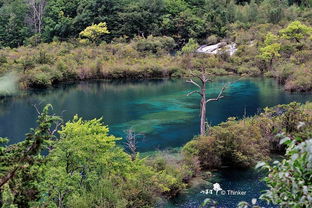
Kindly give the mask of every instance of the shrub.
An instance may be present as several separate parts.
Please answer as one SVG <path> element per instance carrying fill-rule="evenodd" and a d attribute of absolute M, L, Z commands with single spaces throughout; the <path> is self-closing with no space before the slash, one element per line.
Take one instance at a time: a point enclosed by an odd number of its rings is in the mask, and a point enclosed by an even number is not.
<path fill-rule="evenodd" d="M 307 140 L 302 142 L 300 139 L 292 140 L 287 137 L 280 142 L 288 146 L 286 153 L 286 158 L 281 161 L 276 161 L 271 165 L 263 163 L 259 163 L 257 167 L 261 167 L 269 172 L 268 176 L 264 178 L 264 182 L 265 181 L 269 188 L 260 198 L 270 203 L 276 204 L 283 208 L 294 207 L 312 207 L 312 198 L 311 200 L 312 192 L 312 153 L 311 149 L 312 143 L 312 139 Z"/>
<path fill-rule="evenodd" d="M 128 44 L 121 46 L 116 52 L 116 55 L 121 58 L 139 58 L 140 56 L 139 52 L 134 48 L 133 47 L 132 45 Z"/>
<path fill-rule="evenodd" d="M 7 57 L 3 54 L 0 54 L 0 66 L 3 64 L 8 63 Z"/>
<path fill-rule="evenodd" d="M 49 74 L 45 72 L 39 71 L 35 71 L 35 70 L 28 73 L 26 77 L 22 78 L 22 82 L 24 81 L 27 87 L 42 88 L 44 88 L 52 85 L 51 78 L 50 74 Z"/>
<path fill-rule="evenodd" d="M 227 75 L 230 73 L 225 70 L 226 69 L 220 68 L 209 68 L 207 71 L 207 73 L 210 73 L 214 75 L 220 75 L 218 76 Z"/>
<path fill-rule="evenodd" d="M 191 38 L 192 39 L 189 39 L 188 43 L 184 46 L 183 47 L 181 50 L 182 54 L 188 54 L 192 53 L 196 51 L 197 48 L 198 50 L 199 45 L 196 40 Z"/>
<path fill-rule="evenodd" d="M 136 50 L 142 53 L 151 53 L 159 55 L 163 54 L 168 53 L 176 46 L 176 44 L 173 38 L 164 36 L 165 37 L 159 37 L 149 36 L 146 38 L 137 38 L 135 39 L 133 44 L 135 45 Z"/>
<path fill-rule="evenodd" d="M 85 38 L 97 44 L 98 44 L 102 37 L 105 35 L 110 33 L 107 28 L 106 22 L 102 22 L 98 24 L 94 24 L 86 28 L 86 29 L 79 33 L 79 35 L 81 38 Z"/>
<path fill-rule="evenodd" d="M 215 143 L 215 138 L 213 137 L 198 137 L 187 143 L 183 148 L 183 153 L 189 157 L 198 157 L 199 160 L 201 165 L 204 169 L 209 169 L 218 168 L 222 166 L 221 156 L 220 152 L 214 147 Z"/>
<path fill-rule="evenodd" d="M 21 64 L 23 72 L 27 72 L 26 71 L 31 69 L 35 67 L 35 62 L 33 58 L 28 56 L 24 57 L 23 57 L 18 60 L 19 63 Z"/>
<path fill-rule="evenodd" d="M 267 108 L 263 114 L 265 116 L 270 118 L 274 124 L 274 133 L 282 133 L 284 132 L 293 137 L 300 137 L 303 139 L 308 139 L 312 134 L 311 130 L 312 126 L 312 113 L 311 103 L 307 103 L 303 105 L 293 102 L 288 104 L 278 105 L 272 108 Z M 299 129 L 298 127 L 299 123 L 303 124 Z"/>
<path fill-rule="evenodd" d="M 42 40 L 41 36 L 40 34 L 36 34 L 28 38 L 24 41 L 24 44 L 27 46 L 35 47 L 35 46 L 39 45 Z"/>
<path fill-rule="evenodd" d="M 286 80 L 285 89 L 289 91 L 307 91 L 312 90 L 312 68 L 303 66 L 296 68 L 291 76 Z"/>
<path fill-rule="evenodd" d="M 116 146 L 116 141 L 121 139 L 108 134 L 108 127 L 103 125 L 100 119 L 94 119 L 89 121 L 85 121 L 75 116 L 73 120 L 66 123 L 59 132 L 60 138 L 47 157 L 47 161 L 41 170 L 41 176 L 38 185 L 41 199 L 34 203 L 41 207 L 53 207 L 57 205 L 68 207 L 131 207 L 135 208 L 146 207 L 152 207 L 155 203 L 156 198 L 163 194 L 171 196 L 186 186 L 180 177 L 180 173 L 173 167 L 167 167 L 164 169 L 148 166 L 144 159 L 139 159 L 139 155 L 134 161 L 121 147 Z"/>
<path fill-rule="evenodd" d="M 284 84 L 287 79 L 292 75 L 296 67 L 294 64 L 287 62 L 282 62 L 275 67 L 275 71 L 271 72 L 272 74 L 279 82 Z"/>
<path fill-rule="evenodd" d="M 249 66 L 241 65 L 243 66 L 239 66 L 237 70 L 238 73 L 241 74 L 247 74 L 251 76 L 256 76 L 260 74 L 261 72 L 257 67 Z"/>
<path fill-rule="evenodd" d="M 218 43 L 219 40 L 217 36 L 216 35 L 212 35 L 208 37 L 206 41 L 206 44 L 210 45 Z"/>
<path fill-rule="evenodd" d="M 76 72 L 73 69 L 73 67 L 75 66 L 73 63 L 70 67 L 71 61 L 69 60 L 68 59 L 66 63 L 64 60 L 58 60 L 56 63 L 55 70 L 61 73 L 62 75 L 62 79 L 66 79 L 67 80 L 73 78 L 77 77 L 76 76 Z"/>
<path fill-rule="evenodd" d="M 246 118 L 237 121 L 233 118 L 229 118 L 229 120 L 218 125 L 210 128 L 207 136 L 200 136 L 187 143 L 183 148 L 183 153 L 191 157 L 198 158 L 202 167 L 205 169 L 209 169 L 218 168 L 225 165 L 227 166 L 240 167 L 251 167 L 256 164 L 257 161 L 269 159 L 270 152 L 280 152 L 284 150 L 279 144 L 279 138 L 275 137 L 275 135 L 282 132 L 286 132 L 293 137 L 299 137 L 306 139 L 312 136 L 312 118 L 311 107 L 309 104 L 303 105 L 296 103 L 291 103 L 287 105 L 281 105 L 271 108 L 264 109 L 264 112 L 259 115 L 250 118 Z M 301 121 L 304 125 L 298 129 L 297 127 Z"/>
<path fill-rule="evenodd" d="M 161 151 L 147 161 L 147 164 L 152 167 L 159 172 L 169 175 L 176 180 L 171 181 L 167 186 L 170 187 L 170 191 L 164 193 L 166 196 L 170 197 L 174 196 L 186 187 L 186 183 L 190 181 L 190 179 L 197 175 L 199 173 L 200 169 L 198 160 L 195 158 L 190 158 L 185 155 L 180 154 L 182 153 L 174 153 L 167 151 Z"/>
<path fill-rule="evenodd" d="M 302 64 L 306 62 L 311 60 L 312 54 L 312 50 L 300 50 L 293 54 L 293 56 L 291 58 L 295 64 Z"/>
<path fill-rule="evenodd" d="M 190 149 L 198 149 L 197 153 L 195 152 L 204 168 L 218 168 L 223 165 L 227 165 L 237 167 L 250 167 L 255 164 L 257 160 L 267 158 L 269 153 L 269 141 L 266 141 L 263 137 L 263 127 L 260 122 L 251 118 L 240 121 L 236 121 L 232 119 L 217 126 L 210 128 L 209 135 L 200 137 L 186 146 L 184 150 L 191 153 Z M 261 122 L 265 122 L 262 119 Z"/>
<path fill-rule="evenodd" d="M 40 50 L 38 55 L 35 58 L 36 63 L 39 64 L 52 64 L 54 60 L 53 61 L 53 56 L 49 54 L 45 51 L 44 50 Z"/>
<path fill-rule="evenodd" d="M 40 88 L 45 88 L 51 86 L 52 86 L 52 84 L 59 81 L 63 79 L 63 73 L 52 68 L 48 65 L 43 65 L 35 68 L 22 76 L 21 81 L 23 83 L 27 86 L 25 87 Z"/>

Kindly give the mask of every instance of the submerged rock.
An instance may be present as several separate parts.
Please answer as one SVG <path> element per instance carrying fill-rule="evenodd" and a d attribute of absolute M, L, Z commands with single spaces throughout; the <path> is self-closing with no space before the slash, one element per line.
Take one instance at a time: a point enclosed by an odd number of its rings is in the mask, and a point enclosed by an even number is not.
<path fill-rule="evenodd" d="M 213 45 L 203 45 L 199 47 L 196 51 L 198 53 L 213 54 L 217 54 L 221 52 L 223 50 L 229 54 L 231 57 L 237 50 L 236 43 L 232 43 L 228 44 L 225 42 L 221 42 Z"/>

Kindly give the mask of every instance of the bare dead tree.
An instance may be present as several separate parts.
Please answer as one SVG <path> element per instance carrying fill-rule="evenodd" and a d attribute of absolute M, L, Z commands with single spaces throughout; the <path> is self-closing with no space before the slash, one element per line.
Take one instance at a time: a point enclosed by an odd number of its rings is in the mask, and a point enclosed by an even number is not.
<path fill-rule="evenodd" d="M 193 79 L 190 79 L 185 82 L 190 83 L 194 85 L 199 89 L 195 90 L 188 93 L 187 96 L 189 96 L 195 93 L 200 95 L 201 96 L 200 107 L 200 135 L 205 135 L 207 129 L 206 128 L 206 107 L 207 103 L 220 100 L 224 97 L 223 94 L 226 89 L 232 82 L 231 82 L 224 84 L 217 97 L 207 99 L 206 96 L 206 88 L 207 82 L 209 82 L 213 80 L 208 77 L 210 75 L 206 73 L 205 67 L 201 67 L 201 71 L 200 74 L 196 74 L 192 72 L 191 73 L 192 76 L 198 78 L 200 81 L 200 83 L 195 82 Z"/>
<path fill-rule="evenodd" d="M 27 18 L 26 19 L 27 23 L 31 26 L 35 34 L 41 34 L 42 30 L 43 22 L 43 18 L 45 9 L 47 2 L 47 0 L 26 0 L 27 3 L 29 8 L 29 14 Z"/>
<path fill-rule="evenodd" d="M 126 138 L 126 143 L 125 143 L 127 147 L 130 152 L 131 158 L 133 162 L 136 158 L 137 152 L 137 142 L 138 136 L 142 136 L 142 134 L 137 134 L 131 129 L 129 129 L 125 131 L 127 135 Z"/>

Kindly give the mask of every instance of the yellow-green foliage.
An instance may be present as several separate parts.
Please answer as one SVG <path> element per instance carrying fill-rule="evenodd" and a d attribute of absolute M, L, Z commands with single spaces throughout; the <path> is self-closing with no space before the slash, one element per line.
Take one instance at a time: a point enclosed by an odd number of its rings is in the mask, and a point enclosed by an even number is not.
<path fill-rule="evenodd" d="M 261 58 L 266 61 L 272 61 L 275 57 L 279 57 L 280 56 L 279 52 L 281 48 L 281 44 L 275 42 L 278 40 L 278 36 L 275 35 L 271 33 L 268 33 L 265 38 L 264 45 L 264 47 L 260 48 L 260 53 L 261 51 L 260 58 Z"/>
<path fill-rule="evenodd" d="M 183 54 L 187 54 L 194 53 L 199 46 L 199 45 L 196 40 L 195 40 L 191 38 L 185 46 L 183 46 L 182 50 L 181 50 Z"/>
<path fill-rule="evenodd" d="M 195 158 L 188 157 L 180 153 L 176 153 L 167 151 L 161 151 L 147 160 L 147 164 L 163 174 L 172 176 L 172 184 L 168 187 L 170 187 L 165 194 L 169 196 L 175 195 L 184 188 L 186 187 L 186 183 L 190 181 L 193 177 L 197 175 L 200 171 L 199 161 Z"/>
<path fill-rule="evenodd" d="M 312 52 L 312 43 L 310 38 L 311 34 L 311 26 L 302 23 L 298 21 L 295 21 L 288 24 L 285 21 L 285 25 L 261 24 L 247 28 L 240 27 L 237 23 L 231 25 L 231 35 L 233 35 L 238 45 L 238 49 L 234 56 L 230 57 L 230 61 L 233 65 L 234 71 L 240 74 L 256 75 L 263 74 L 266 76 L 277 78 L 280 83 L 285 85 L 285 90 L 296 91 L 308 91 L 312 89 L 312 83 L 310 78 L 311 73 L 309 69 L 312 67 L 312 63 L 310 59 Z M 307 73 L 306 77 L 302 77 L 304 73 Z"/>
<path fill-rule="evenodd" d="M 312 27 L 310 27 L 301 23 L 300 21 L 295 21 L 291 23 L 284 29 L 280 30 L 281 37 L 286 39 L 295 40 L 298 42 L 300 42 L 303 38 L 308 37 L 312 34 Z"/>
<path fill-rule="evenodd" d="M 275 43 L 268 45 L 260 49 L 261 53 L 261 58 L 262 58 L 267 61 L 269 61 L 273 59 L 274 57 L 278 57 L 280 56 L 279 51 L 281 47 L 282 46 L 278 43 Z"/>
<path fill-rule="evenodd" d="M 94 119 L 89 121 L 85 121 L 75 116 L 73 120 L 66 123 L 59 132 L 60 137 L 47 157 L 47 162 L 41 170 L 41 177 L 38 185 L 42 199 L 33 203 L 43 207 L 59 206 L 68 207 L 131 207 L 136 208 L 153 206 L 156 198 L 163 194 L 170 197 L 186 187 L 181 174 L 175 170 L 175 166 L 167 167 L 163 169 L 147 165 L 144 159 L 140 159 L 139 156 L 134 160 L 120 147 L 116 146 L 116 141 L 120 139 L 109 134 L 109 129 L 101 123 L 101 119 Z"/>
<path fill-rule="evenodd" d="M 234 118 L 229 118 L 229 120 L 218 125 L 210 128 L 207 136 L 203 136 L 195 138 L 184 146 L 183 152 L 190 157 L 198 157 L 202 167 L 207 169 L 218 168 L 224 165 L 238 167 L 251 167 L 256 164 L 257 161 L 269 159 L 270 152 L 281 151 L 284 149 L 279 145 L 279 139 L 276 135 L 282 132 L 286 132 L 288 136 L 293 137 L 299 136 L 304 139 L 308 139 L 312 133 L 312 113 L 311 102 L 304 105 L 296 103 L 291 103 L 287 105 L 281 105 L 271 108 L 265 109 L 265 111 L 259 115 L 241 120 L 237 120 Z M 298 128 L 299 123 L 303 125 L 302 127 Z"/>
<path fill-rule="evenodd" d="M 107 28 L 107 26 L 105 22 L 102 22 L 98 24 L 94 24 L 88 27 L 79 34 L 81 38 L 86 38 L 90 40 L 92 42 L 98 42 L 102 36 L 106 35 L 104 34 L 109 34 L 109 32 Z"/>

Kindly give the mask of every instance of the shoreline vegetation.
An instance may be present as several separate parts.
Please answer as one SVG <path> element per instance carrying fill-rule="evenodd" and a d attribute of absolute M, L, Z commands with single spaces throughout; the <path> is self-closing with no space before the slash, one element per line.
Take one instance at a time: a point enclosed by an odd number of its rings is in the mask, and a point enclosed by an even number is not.
<path fill-rule="evenodd" d="M 126 0 L 0 0 L 0 102 L 4 102 L 7 94 L 13 94 L 17 90 L 48 88 L 63 82 L 97 79 L 185 78 L 204 71 L 210 77 L 234 75 L 249 77 L 268 77 L 276 79 L 289 92 L 312 92 L 312 0 L 306 0 L 140 0 L 136 1 Z M 23 141 L 15 144 L 8 144 L 9 138 L 0 138 L 0 206 L 5 208 L 52 207 L 66 208 L 71 207 L 145 208 L 153 207 L 164 199 L 172 198 L 188 187 L 192 178 L 199 176 L 209 178 L 211 172 L 225 166 L 239 168 L 260 167 L 269 173 L 264 179 L 269 188 L 260 198 L 284 208 L 293 207 L 312 208 L 312 163 L 312 102 L 303 104 L 293 103 L 267 108 L 257 115 L 239 120 L 233 117 L 218 125 L 210 127 L 185 145 L 180 151 L 173 153 L 164 151 L 150 157 L 143 157 L 136 150 L 135 131 L 127 136 L 128 150 L 116 144 L 121 139 L 109 134 L 109 128 L 102 123 L 101 119 L 85 120 L 76 116 L 65 123 L 61 117 L 51 114 L 52 105 L 48 105 L 41 111 L 36 108 L 38 115 L 37 126 L 30 130 Z M 225 47 L 216 54 L 207 54 L 195 52 L 201 45 L 219 44 L 235 47 L 235 54 L 229 54 Z M 286 156 L 282 161 L 269 164 L 271 152 Z M 239 207 L 258 207 L 253 199 L 251 206 L 248 201 L 240 203 Z M 210 203 L 208 198 L 202 207 Z"/>
<path fill-rule="evenodd" d="M 287 146 L 281 142 L 285 136 L 288 140 L 304 142 L 311 137 L 312 127 L 312 103 L 300 104 L 295 102 L 264 109 L 260 114 L 238 120 L 230 118 L 225 122 L 209 128 L 206 135 L 195 137 L 182 148 L 173 152 L 167 151 L 160 151 L 151 155 L 140 154 L 116 145 L 116 141 L 121 139 L 109 134 L 109 129 L 101 123 L 101 119 L 85 120 L 76 116 L 70 121 L 63 123 L 61 118 L 50 113 L 51 106 L 46 106 L 40 114 L 38 110 L 38 126 L 30 131 L 25 140 L 16 144 L 5 145 L 9 140 L 3 137 L 0 141 L 3 145 L 0 150 L 0 160 L 2 168 L 0 174 L 0 183 L 3 189 L 2 203 L 21 206 L 48 207 L 52 206 L 79 207 L 91 207 L 95 204 L 102 207 L 151 207 L 165 199 L 174 197 L 191 184 L 193 178 L 198 177 L 205 179 L 211 177 L 211 172 L 225 166 L 235 168 L 253 168 L 258 161 L 270 161 L 270 154 L 285 154 Z M 48 151 L 48 155 L 42 155 L 41 151 Z"/>
<path fill-rule="evenodd" d="M 206 54 L 194 52 L 199 46 L 193 38 L 179 50 L 174 39 L 170 37 L 137 37 L 129 41 L 121 37 L 110 43 L 102 43 L 98 45 L 94 43 L 77 39 L 70 42 L 63 42 L 55 41 L 51 43 L 43 43 L 36 46 L 24 46 L 12 49 L 6 48 L 0 50 L 0 73 L 3 74 L 11 72 L 15 72 L 18 77 L 18 84 L 20 89 L 35 88 L 46 88 L 61 82 L 96 79 L 136 79 L 184 77 L 190 76 L 190 72 L 198 70 L 202 67 L 206 68 L 207 73 L 213 76 L 224 76 L 228 75 L 273 77 L 289 91 L 312 91 L 312 62 L 310 58 L 312 54 L 312 28 L 298 21 L 294 21 L 282 27 L 270 24 L 262 24 L 245 29 L 235 24 L 231 38 L 225 38 L 221 41 L 237 42 L 237 50 L 232 57 L 224 50 L 217 54 Z M 211 37 L 210 43 L 216 43 L 222 39 Z M 238 39 L 244 34 L 249 38 L 242 40 Z"/>

